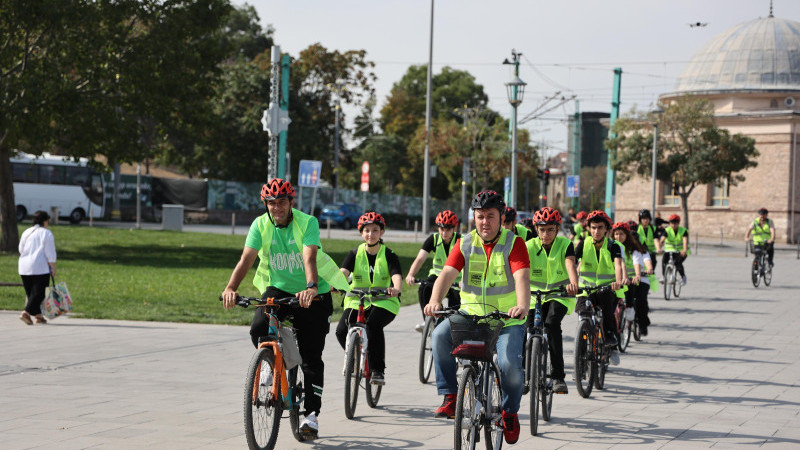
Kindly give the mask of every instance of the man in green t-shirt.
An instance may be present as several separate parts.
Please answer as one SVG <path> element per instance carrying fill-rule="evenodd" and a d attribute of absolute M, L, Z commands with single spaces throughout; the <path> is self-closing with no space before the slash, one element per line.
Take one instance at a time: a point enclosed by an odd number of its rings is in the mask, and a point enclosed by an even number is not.
<path fill-rule="evenodd" d="M 236 291 L 258 256 L 260 261 L 253 283 L 265 298 L 281 298 L 297 296 L 301 307 L 290 311 L 284 308 L 277 313 L 281 321 L 291 312 L 302 359 L 302 370 L 306 381 L 304 411 L 305 418 L 300 429 L 306 439 L 316 439 L 318 432 L 318 416 L 320 412 L 324 370 L 322 355 L 333 309 L 329 284 L 318 277 L 317 264 L 317 252 L 321 250 L 319 227 L 317 219 L 293 208 L 295 191 L 290 182 L 275 178 L 262 186 L 261 197 L 268 211 L 255 220 L 250 228 L 242 255 L 222 295 L 225 309 L 235 307 Z M 262 306 L 255 310 L 250 332 L 253 345 L 258 346 L 259 338 L 268 334 L 268 322 Z"/>

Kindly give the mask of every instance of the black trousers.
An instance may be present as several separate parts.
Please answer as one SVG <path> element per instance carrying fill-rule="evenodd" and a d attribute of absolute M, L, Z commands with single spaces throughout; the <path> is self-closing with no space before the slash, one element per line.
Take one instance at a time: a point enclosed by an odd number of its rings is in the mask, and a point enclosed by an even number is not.
<path fill-rule="evenodd" d="M 771 265 L 773 263 L 774 251 L 774 242 L 772 243 L 764 243 L 764 247 L 767 253 L 768 261 Z"/>
<path fill-rule="evenodd" d="M 664 252 L 662 259 L 662 276 L 664 275 L 666 266 L 670 259 L 672 254 L 674 257 L 674 262 L 679 274 L 683 277 L 685 276 L 684 268 L 682 263 L 686 258 L 685 256 L 681 256 L 679 252 Z"/>
<path fill-rule="evenodd" d="M 432 284 L 420 286 L 418 290 L 418 300 L 422 311 L 429 301 L 432 292 L 433 284 L 438 277 L 435 275 L 430 275 L 427 279 Z M 445 296 L 448 300 L 448 306 L 453 307 L 460 307 L 460 294 L 456 291 L 450 288 Z M 423 319 L 426 318 L 423 312 Z"/>
<path fill-rule="evenodd" d="M 650 289 L 650 285 L 645 283 L 640 283 L 636 288 L 634 301 L 635 313 L 635 319 L 641 330 L 642 329 L 646 329 L 651 324 L 648 316 L 649 312 L 648 297 Z"/>
<path fill-rule="evenodd" d="M 321 405 L 322 394 L 324 383 L 324 363 L 322 357 L 325 344 L 325 338 L 330 329 L 330 317 L 333 310 L 331 293 L 319 294 L 320 300 L 312 302 L 310 308 L 283 308 L 277 312 L 278 319 L 282 321 L 291 315 L 291 320 L 296 332 L 299 350 L 303 361 L 302 366 L 305 382 L 305 415 L 315 412 L 319 416 Z M 263 307 L 258 307 L 255 312 L 250 332 L 253 345 L 257 347 L 259 337 L 268 335 L 268 321 Z M 263 297 L 285 298 L 293 295 L 269 286 Z"/>
<path fill-rule="evenodd" d="M 45 290 L 48 286 L 50 281 L 50 274 L 42 274 L 40 275 L 20 275 L 22 279 L 24 288 L 26 293 L 27 301 L 24 310 L 32 316 L 41 315 L 41 304 L 45 296 Z"/>
<path fill-rule="evenodd" d="M 658 262 L 657 260 L 656 253 L 654 252 L 649 252 L 649 254 L 653 268 L 654 272 L 655 270 Z"/>
<path fill-rule="evenodd" d="M 542 315 L 544 326 L 548 336 L 548 344 L 551 362 L 552 362 L 552 376 L 554 379 L 563 380 L 565 376 L 563 353 L 563 337 L 561 324 L 568 310 L 566 306 L 557 301 L 552 300 L 547 302 L 542 303 Z M 529 313 L 526 320 L 526 329 L 532 329 L 535 319 L 533 309 L 536 304 L 531 304 L 532 309 Z"/>
<path fill-rule="evenodd" d="M 603 327 L 608 337 L 616 334 L 616 322 L 614 316 L 614 314 L 618 300 L 614 291 L 607 293 L 602 293 L 594 292 L 589 295 L 593 304 L 599 306 L 603 314 Z M 576 309 L 580 314 L 587 309 L 585 304 L 586 297 L 579 297 Z"/>
<path fill-rule="evenodd" d="M 385 362 L 385 338 L 383 328 L 393 321 L 396 315 L 386 309 L 373 306 L 365 311 L 366 328 L 368 343 L 368 361 L 370 370 L 384 372 L 386 367 Z M 346 308 L 343 312 L 335 332 L 337 339 L 344 350 L 345 347 L 349 325 L 356 322 L 358 313 L 357 309 Z"/>

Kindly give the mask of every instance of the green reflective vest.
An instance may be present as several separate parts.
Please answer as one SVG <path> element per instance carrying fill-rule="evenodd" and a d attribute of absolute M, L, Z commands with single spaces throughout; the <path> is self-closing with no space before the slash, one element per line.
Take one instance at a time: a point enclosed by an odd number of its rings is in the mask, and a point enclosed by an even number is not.
<path fill-rule="evenodd" d="M 515 224 L 515 228 L 514 233 L 525 241 L 530 231 L 528 228 L 523 225 L 519 224 Z"/>
<path fill-rule="evenodd" d="M 571 242 L 567 237 L 557 236 L 550 249 L 549 253 L 544 250 L 540 236 L 526 242 L 530 261 L 530 274 L 531 290 L 552 290 L 569 284 L 569 278 L 566 268 L 566 251 Z M 543 302 L 554 300 L 566 306 L 568 315 L 573 312 L 576 304 L 576 298 L 565 298 L 555 294 L 549 294 L 544 298 Z M 534 308 L 533 302 L 530 308 Z M 531 297 L 534 303 L 535 298 Z"/>
<path fill-rule="evenodd" d="M 450 242 L 447 249 L 449 251 L 445 254 L 445 245 L 439 233 L 434 233 L 434 256 L 431 270 L 429 271 L 429 275 L 439 275 L 444 267 L 448 255 L 454 246 L 456 241 L 461 236 L 457 233 L 455 233 Z M 462 276 L 460 271 L 455 281 L 456 283 L 460 282 Z"/>
<path fill-rule="evenodd" d="M 677 232 L 671 227 L 673 226 L 668 226 L 665 231 L 666 235 L 664 250 L 666 252 L 679 252 L 683 250 L 683 238 L 687 231 L 686 228 L 679 226 Z M 689 253 L 687 244 L 687 246 L 687 256 Z"/>
<path fill-rule="evenodd" d="M 652 225 L 645 227 L 640 224 L 637 229 L 637 233 L 640 239 L 640 242 L 644 244 L 647 248 L 649 252 L 654 253 L 656 252 L 655 240 L 654 236 L 655 232 L 655 227 Z"/>
<path fill-rule="evenodd" d="M 632 258 L 632 254 L 630 255 L 627 254 L 626 249 L 624 245 L 618 241 L 612 241 L 619 246 L 623 261 L 624 267 L 627 277 L 631 278 L 635 276 L 635 271 Z M 615 291 L 618 298 L 623 298 L 625 297 L 624 293 L 628 291 L 629 287 L 624 285 L 621 289 Z"/>
<path fill-rule="evenodd" d="M 275 228 L 267 213 L 257 217 L 257 224 L 262 240 L 262 246 L 258 253 L 259 262 L 253 284 L 262 295 L 270 284 L 270 249 Z M 349 290 L 349 286 L 345 278 L 334 261 L 322 249 L 318 249 L 316 258 L 319 281 L 318 293 L 322 294 L 330 291 L 329 284 L 341 290 Z M 300 252 L 302 253 L 303 239 L 311 216 L 292 208 L 292 221 L 290 225 L 292 230 L 293 238 Z"/>
<path fill-rule="evenodd" d="M 583 287 L 592 287 L 610 284 L 616 280 L 614 262 L 608 249 L 609 239 L 604 237 L 600 250 L 599 261 L 593 242 L 588 240 L 584 243 L 581 258 L 579 274 L 579 285 Z"/>
<path fill-rule="evenodd" d="M 573 243 L 576 247 L 582 239 L 583 241 L 587 237 L 588 233 L 578 221 L 573 226 L 573 230 L 575 235 L 573 239 Z"/>
<path fill-rule="evenodd" d="M 510 265 L 509 258 L 516 236 L 505 228 L 501 228 L 501 233 L 488 259 L 481 238 L 475 230 L 462 237 L 460 249 L 465 261 L 464 274 L 461 293 L 461 310 L 473 315 L 483 315 L 496 310 L 506 312 L 517 304 L 515 289 L 515 283 Z M 524 323 L 526 319 L 507 319 L 504 326 L 518 325 Z"/>
<path fill-rule="evenodd" d="M 771 219 L 767 219 L 763 225 L 760 225 L 759 218 L 756 218 L 753 223 L 753 227 L 751 233 L 752 238 L 755 245 L 762 245 L 768 241 L 771 237 L 771 232 L 770 227 L 771 223 Z"/>
<path fill-rule="evenodd" d="M 380 248 L 375 258 L 372 279 L 370 279 L 370 274 L 369 263 L 366 248 L 366 243 L 362 243 L 358 248 L 355 259 L 351 287 L 354 288 L 387 288 L 391 286 L 391 276 L 385 254 L 386 245 L 380 244 Z M 396 315 L 399 311 L 399 301 L 396 297 L 385 299 L 380 299 L 372 301 L 368 300 L 365 301 L 365 309 L 369 308 L 371 305 L 388 310 Z M 345 298 L 344 308 L 358 309 L 359 305 L 359 299 L 357 296 L 348 294 Z"/>

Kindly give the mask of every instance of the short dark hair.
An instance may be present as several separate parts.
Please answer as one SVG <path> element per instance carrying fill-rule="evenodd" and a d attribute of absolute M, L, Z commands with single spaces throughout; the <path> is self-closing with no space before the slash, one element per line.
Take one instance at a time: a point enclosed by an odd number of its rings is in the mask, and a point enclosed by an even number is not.
<path fill-rule="evenodd" d="M 43 225 L 45 221 L 49 220 L 50 218 L 49 214 L 45 211 L 41 210 L 37 210 L 32 216 L 34 225 Z"/>

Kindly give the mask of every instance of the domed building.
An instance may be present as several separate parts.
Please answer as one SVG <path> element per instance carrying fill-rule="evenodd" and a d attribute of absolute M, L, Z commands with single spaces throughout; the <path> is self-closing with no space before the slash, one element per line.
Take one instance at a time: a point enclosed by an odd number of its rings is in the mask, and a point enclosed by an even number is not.
<path fill-rule="evenodd" d="M 797 154 L 797 140 L 800 105 L 800 22 L 770 16 L 738 25 L 718 35 L 696 53 L 678 79 L 674 91 L 660 96 L 660 101 L 667 104 L 683 96 L 692 95 L 708 99 L 714 107 L 717 126 L 752 137 L 760 154 L 757 167 L 740 172 L 747 179 L 735 186 L 728 186 L 727 180 L 720 180 L 719 186 L 697 187 L 689 198 L 690 236 L 722 236 L 726 239 L 743 239 L 746 229 L 756 216 L 758 208 L 767 207 L 776 227 L 776 242 L 797 242 L 800 235 L 800 191 L 797 187 L 800 158 Z M 638 178 L 617 187 L 617 216 L 621 218 L 635 217 L 638 209 L 651 207 L 652 180 Z M 681 214 L 680 199 L 668 183 L 659 182 L 657 189 L 657 213 L 664 218 L 673 213 Z"/>

